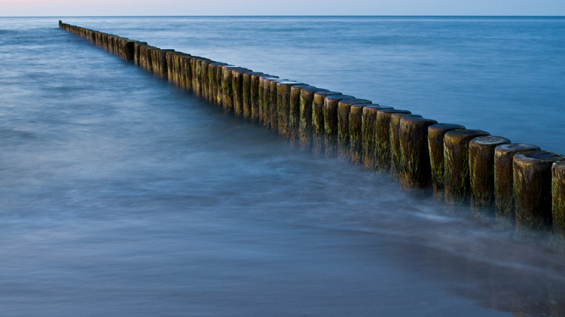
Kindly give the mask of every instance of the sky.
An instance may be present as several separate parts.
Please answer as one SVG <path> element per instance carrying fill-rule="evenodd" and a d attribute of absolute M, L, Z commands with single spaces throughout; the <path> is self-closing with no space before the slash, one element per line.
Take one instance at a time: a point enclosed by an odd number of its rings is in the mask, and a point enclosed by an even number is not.
<path fill-rule="evenodd" d="M 275 0 L 118 0 L 0 0 L 0 16 L 105 16 L 190 15 L 536 15 L 565 16 L 565 0 Z"/>

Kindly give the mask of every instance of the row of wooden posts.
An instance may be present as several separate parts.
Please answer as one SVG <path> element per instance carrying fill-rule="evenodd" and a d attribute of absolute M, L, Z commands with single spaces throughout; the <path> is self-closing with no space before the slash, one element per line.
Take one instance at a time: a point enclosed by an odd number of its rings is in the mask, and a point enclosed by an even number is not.
<path fill-rule="evenodd" d="M 559 154 L 543 151 L 537 146 L 510 142 L 505 137 L 491 136 L 486 131 L 467 129 L 462 125 L 441 123 L 407 111 L 374 104 L 370 101 L 251 70 L 172 50 L 166 50 L 151 46 L 146 43 L 59 22 L 60 28 L 89 40 L 93 44 L 137 65 L 150 72 L 244 119 L 257 122 L 304 148 L 312 148 L 314 152 L 347 159 L 370 170 L 389 172 L 404 188 L 415 189 L 433 188 L 434 196 L 445 200 L 449 204 L 470 203 L 473 208 L 487 211 L 493 210 L 498 219 L 515 219 L 516 227 L 527 230 L 552 229 L 556 235 L 565 238 L 565 157 Z"/>

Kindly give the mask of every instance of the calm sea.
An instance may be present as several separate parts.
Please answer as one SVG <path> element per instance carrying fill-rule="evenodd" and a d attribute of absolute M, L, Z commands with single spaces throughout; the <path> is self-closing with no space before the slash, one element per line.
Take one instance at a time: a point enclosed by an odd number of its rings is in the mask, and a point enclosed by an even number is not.
<path fill-rule="evenodd" d="M 565 255 L 551 251 L 547 236 L 531 241 L 515 241 L 512 232 L 498 230 L 467 210 L 445 210 L 441 203 L 404 192 L 388 176 L 371 173 L 337 159 L 321 159 L 294 147 L 259 126 L 242 121 L 97 48 L 82 39 L 56 28 L 59 18 L 0 18 L 0 316 L 553 316 L 565 316 Z M 148 17 L 66 18 L 62 21 L 288 78 L 399 108 L 447 123 L 457 123 L 565 154 L 565 18 L 363 17 Z"/>

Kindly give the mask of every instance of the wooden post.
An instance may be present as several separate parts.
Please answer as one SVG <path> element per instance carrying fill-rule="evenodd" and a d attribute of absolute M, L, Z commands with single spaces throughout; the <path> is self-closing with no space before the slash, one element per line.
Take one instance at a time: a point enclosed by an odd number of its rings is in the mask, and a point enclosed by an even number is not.
<path fill-rule="evenodd" d="M 400 130 L 400 125 L 401 119 L 408 116 L 413 117 L 421 117 L 421 115 L 410 114 L 400 113 L 392 113 L 390 120 L 390 129 L 389 133 L 390 137 L 391 162 L 390 163 L 391 168 L 390 169 L 391 175 L 393 179 L 398 181 L 400 180 L 401 166 L 401 157 Z"/>
<path fill-rule="evenodd" d="M 276 82 L 277 88 L 277 99 L 276 103 L 277 105 L 276 110 L 277 114 L 278 134 L 289 140 L 291 137 L 290 121 L 291 91 L 292 87 L 307 87 L 307 85 L 293 81 L 280 81 Z"/>
<path fill-rule="evenodd" d="M 476 210 L 486 209 L 490 210 L 493 206 L 495 200 L 494 195 L 495 187 L 494 166 L 495 148 L 500 145 L 510 143 L 510 139 L 494 136 L 485 136 L 473 139 L 469 145 L 470 182 L 471 194 L 471 207 Z"/>
<path fill-rule="evenodd" d="M 470 141 L 477 137 L 490 135 L 486 132 L 481 130 L 458 129 L 449 131 L 444 136 L 444 174 L 445 200 L 451 204 L 459 203 L 467 200 L 470 193 L 469 160 L 468 150 Z"/>
<path fill-rule="evenodd" d="M 434 198 L 443 200 L 444 196 L 444 159 L 443 155 L 444 151 L 443 146 L 445 133 L 452 130 L 461 129 L 465 129 L 465 126 L 454 124 L 438 123 L 428 127 L 428 146 L 430 157 L 430 162 L 432 178 L 433 192 Z"/>
<path fill-rule="evenodd" d="M 330 95 L 325 98 L 323 107 L 324 127 L 324 134 L 325 154 L 328 158 L 337 156 L 337 143 L 339 126 L 338 105 L 340 101 L 345 100 L 353 101 L 355 98 L 351 96 L 341 95 Z"/>
<path fill-rule="evenodd" d="M 382 172 L 390 170 L 391 162 L 391 146 L 390 123 L 392 113 L 405 114 L 411 114 L 411 112 L 406 110 L 390 109 L 382 109 L 377 112 L 376 125 L 376 169 Z"/>
<path fill-rule="evenodd" d="M 351 107 L 355 105 L 369 105 L 373 103 L 369 100 L 361 99 L 348 99 L 346 100 L 340 100 L 338 104 L 338 126 L 337 149 L 337 155 L 339 158 L 346 159 L 350 160 L 351 155 L 350 148 L 351 140 L 350 129 L 350 125 L 349 121 L 350 119 Z M 355 122 L 358 123 L 357 130 L 354 127 L 353 131 L 359 131 L 359 135 L 355 135 L 360 138 L 360 134 L 362 126 L 362 118 L 359 116 L 359 120 Z"/>
<path fill-rule="evenodd" d="M 416 188 L 422 189 L 430 187 L 432 183 L 431 169 L 427 135 L 429 126 L 436 124 L 438 121 L 412 116 L 406 116 L 400 120 L 400 131 L 399 142 L 401 147 L 400 156 L 400 179 L 402 187 L 411 189 Z"/>
<path fill-rule="evenodd" d="M 316 92 L 324 91 L 329 92 L 328 90 L 317 88 L 312 86 L 303 88 L 300 93 L 300 112 L 299 135 L 299 141 L 301 149 L 306 149 L 312 147 L 312 122 L 313 102 L 314 96 Z"/>
<path fill-rule="evenodd" d="M 516 225 L 518 231 L 526 232 L 530 230 L 549 229 L 552 223 L 552 164 L 558 161 L 565 160 L 565 157 L 559 154 L 542 151 L 533 151 L 529 152 L 515 154 L 513 160 L 514 194 L 516 205 Z"/>
<path fill-rule="evenodd" d="M 512 229 L 515 225 L 515 210 L 514 191 L 513 168 L 513 158 L 515 154 L 530 151 L 538 151 L 541 149 L 535 145 L 517 143 L 499 145 L 495 148 L 494 161 L 495 189 L 496 219 L 499 225 L 499 226 L 506 227 L 509 225 Z"/>
<path fill-rule="evenodd" d="M 323 109 L 324 101 L 327 96 L 336 95 L 343 95 L 339 92 L 325 91 L 317 91 L 314 95 L 312 106 L 312 145 L 314 153 L 323 153 L 324 149 L 325 123 L 324 125 Z"/>
<path fill-rule="evenodd" d="M 561 244 L 565 239 L 565 161 L 553 163 L 552 170 L 552 209 L 553 231 L 556 236 L 561 240 Z"/>

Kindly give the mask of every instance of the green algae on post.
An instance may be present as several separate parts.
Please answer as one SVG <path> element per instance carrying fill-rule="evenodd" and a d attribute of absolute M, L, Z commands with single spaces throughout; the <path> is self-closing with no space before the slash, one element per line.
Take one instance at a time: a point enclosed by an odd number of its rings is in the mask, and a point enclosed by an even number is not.
<path fill-rule="evenodd" d="M 316 92 L 323 91 L 329 91 L 311 86 L 303 88 L 300 92 L 300 111 L 299 134 L 299 143 L 301 148 L 304 149 L 309 148 L 312 144 L 312 113 L 314 96 Z"/>
<path fill-rule="evenodd" d="M 254 120 L 257 118 L 253 118 L 253 106 L 254 98 L 258 93 L 257 89 L 258 87 L 258 75 L 264 74 L 260 72 L 244 72 L 242 80 L 242 90 L 243 112 L 243 119 Z M 255 77 L 252 76 L 255 75 Z"/>
<path fill-rule="evenodd" d="M 381 172 L 388 171 L 390 170 L 391 162 L 391 145 L 390 126 L 391 116 L 393 113 L 404 114 L 411 114 L 411 112 L 406 110 L 388 109 L 382 109 L 377 112 L 376 122 L 375 139 L 375 148 L 376 158 L 375 165 L 377 170 Z"/>
<path fill-rule="evenodd" d="M 342 93 L 330 91 L 319 91 L 314 94 L 312 106 L 312 145 L 314 153 L 322 153 L 324 149 L 325 128 L 324 119 L 323 109 L 325 98 L 332 95 L 342 95 Z"/>
<path fill-rule="evenodd" d="M 541 149 L 535 145 L 517 143 L 499 145 L 495 148 L 494 159 L 494 163 L 495 191 L 494 189 L 496 212 L 496 219 L 499 224 L 509 224 L 514 227 L 515 221 L 515 209 L 514 192 L 513 169 L 513 158 L 515 154 L 528 151 L 538 151 Z"/>
<path fill-rule="evenodd" d="M 551 225 L 552 221 L 552 164 L 558 161 L 565 160 L 565 157 L 559 154 L 543 151 L 530 151 L 532 152 L 519 153 L 514 155 L 513 162 L 514 194 L 515 199 L 516 225 L 517 230 L 526 232 L 530 230 L 548 229 Z"/>
<path fill-rule="evenodd" d="M 293 81 L 281 81 L 276 83 L 277 87 L 277 109 L 276 107 L 277 115 L 278 133 L 285 138 L 290 139 L 291 137 L 290 119 L 291 111 L 291 93 L 292 87 L 307 87 L 307 85 Z"/>
<path fill-rule="evenodd" d="M 323 107 L 324 127 L 324 135 L 325 153 L 326 157 L 333 157 L 337 156 L 337 143 L 339 126 L 338 109 L 338 105 L 340 101 L 345 100 L 354 100 L 355 98 L 351 96 L 343 95 L 330 95 L 325 98 Z"/>
<path fill-rule="evenodd" d="M 556 235 L 563 241 L 565 241 L 565 161 L 553 163 L 552 170 L 552 210 L 553 232 Z"/>
<path fill-rule="evenodd" d="M 428 145 L 428 127 L 437 123 L 435 120 L 412 116 L 406 116 L 401 119 L 400 124 L 399 142 L 400 146 L 400 181 L 402 186 L 409 189 L 418 188 L 422 189 L 430 187 L 432 183 L 430 160 Z"/>
<path fill-rule="evenodd" d="M 348 159 L 350 158 L 350 127 L 349 120 L 351 108 L 354 105 L 368 105 L 373 103 L 369 100 L 359 99 L 348 99 L 346 100 L 340 100 L 338 104 L 337 113 L 338 124 L 337 147 L 337 155 L 339 158 Z M 361 127 L 361 120 L 359 120 L 359 132 Z"/>
<path fill-rule="evenodd" d="M 313 87 L 308 85 L 297 85 L 291 87 L 290 92 L 289 117 L 288 131 L 289 137 L 289 141 L 294 144 L 299 138 L 300 114 L 300 97 L 303 89 Z"/>
<path fill-rule="evenodd" d="M 401 164 L 401 155 L 400 132 L 400 125 L 401 119 L 408 116 L 413 117 L 421 117 L 421 115 L 400 113 L 392 113 L 390 121 L 390 129 L 389 133 L 390 137 L 390 144 L 391 156 L 390 169 L 391 175 L 393 179 L 398 181 L 400 180 Z"/>
<path fill-rule="evenodd" d="M 445 199 L 448 203 L 453 204 L 466 201 L 470 193 L 469 161 L 468 154 L 469 142 L 476 137 L 486 136 L 490 133 L 480 130 L 458 129 L 449 131 L 444 136 L 444 177 Z"/>
<path fill-rule="evenodd" d="M 379 110 L 392 110 L 392 107 L 386 107 L 375 105 L 368 105 L 362 109 L 362 131 L 361 135 L 362 149 L 362 154 L 360 160 L 363 163 L 363 167 L 370 170 L 376 170 L 377 166 L 377 150 L 376 146 L 377 142 L 377 129 L 378 125 L 377 120 Z"/>
<path fill-rule="evenodd" d="M 430 161 L 432 180 L 434 198 L 444 199 L 444 176 L 443 141 L 445 133 L 452 130 L 461 129 L 465 129 L 465 126 L 454 124 L 438 123 L 428 127 L 428 148 L 430 157 Z"/>
<path fill-rule="evenodd" d="M 500 145 L 505 144 L 509 144 L 510 140 L 506 138 L 495 136 L 485 136 L 473 139 L 469 145 L 469 165 L 471 193 L 471 207 L 476 210 L 485 209 L 490 209 L 494 204 L 494 197 L 495 183 L 494 170 L 495 148 Z"/>

